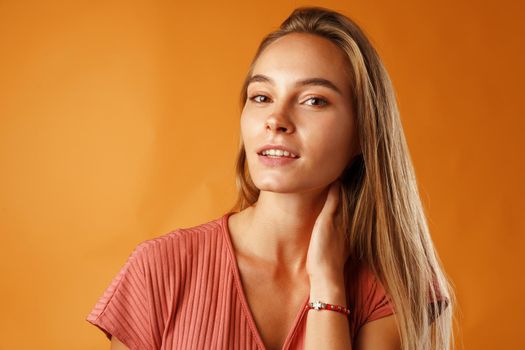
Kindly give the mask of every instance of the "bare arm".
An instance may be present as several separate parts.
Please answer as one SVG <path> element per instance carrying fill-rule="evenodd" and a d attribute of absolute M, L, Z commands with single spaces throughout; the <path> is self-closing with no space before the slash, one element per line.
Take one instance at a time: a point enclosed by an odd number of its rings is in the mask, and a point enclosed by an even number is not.
<path fill-rule="evenodd" d="M 356 343 L 356 350 L 368 350 L 372 349 L 383 350 L 397 350 L 401 349 L 400 338 L 397 328 L 397 322 L 394 315 L 385 317 L 369 322 L 362 326 L 357 336 Z"/>
<path fill-rule="evenodd" d="M 308 310 L 307 319 L 305 341 L 305 350 L 321 349 L 338 350 L 347 350 L 351 349 L 351 343 L 348 316 L 338 312 L 326 310 Z M 310 279 L 310 301 L 320 300 L 328 303 L 340 305 L 346 305 L 346 296 L 343 278 L 329 279 L 331 278 Z"/>
<path fill-rule="evenodd" d="M 323 310 L 319 311 L 313 310 L 308 310 L 305 340 L 305 350 L 313 349 L 346 350 L 352 350 L 349 328 L 349 322 L 348 317 L 341 313 L 333 311 Z M 361 327 L 357 337 L 355 346 L 357 350 L 400 350 L 400 339 L 397 327 L 397 322 L 394 315 L 390 315 L 367 323 Z M 343 279 L 340 279 L 338 283 L 336 280 L 326 280 L 322 281 L 316 280 L 311 280 L 310 300 L 319 300 L 334 304 L 342 305 L 346 305 L 346 300 Z"/>
<path fill-rule="evenodd" d="M 346 294 L 344 265 L 350 255 L 350 251 L 345 239 L 343 230 L 336 229 L 339 225 L 336 213 L 338 207 L 340 182 L 338 179 L 330 185 L 326 201 L 314 224 L 308 250 L 306 265 L 310 283 L 310 301 L 319 300 L 326 303 L 346 306 Z M 308 310 L 305 339 L 305 350 L 325 349 L 330 350 L 352 350 L 349 320 L 347 315 L 335 311 L 325 310 Z M 379 319 L 369 322 L 362 326 L 359 332 L 356 346 L 357 350 L 400 350 L 396 321 L 394 316 Z"/>
<path fill-rule="evenodd" d="M 129 350 L 129 348 L 127 347 L 114 336 L 112 336 L 111 339 L 111 345 L 110 350 Z"/>

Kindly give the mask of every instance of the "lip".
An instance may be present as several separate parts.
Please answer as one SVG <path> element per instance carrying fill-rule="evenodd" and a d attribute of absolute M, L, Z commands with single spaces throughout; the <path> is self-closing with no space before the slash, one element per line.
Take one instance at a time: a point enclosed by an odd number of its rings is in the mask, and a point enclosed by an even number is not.
<path fill-rule="evenodd" d="M 269 149 L 276 149 L 289 152 L 290 153 L 292 153 L 298 157 L 296 158 L 292 158 L 290 159 L 295 159 L 300 158 L 300 156 L 297 151 L 293 150 L 293 149 L 283 145 L 272 144 L 268 144 L 261 147 L 257 150 L 257 154 L 260 155 L 261 155 L 262 152 Z"/>
<path fill-rule="evenodd" d="M 282 166 L 287 165 L 297 160 L 299 158 L 288 157 L 284 157 L 266 156 L 259 154 L 257 156 L 260 162 L 267 166 L 275 167 L 278 166 Z"/>

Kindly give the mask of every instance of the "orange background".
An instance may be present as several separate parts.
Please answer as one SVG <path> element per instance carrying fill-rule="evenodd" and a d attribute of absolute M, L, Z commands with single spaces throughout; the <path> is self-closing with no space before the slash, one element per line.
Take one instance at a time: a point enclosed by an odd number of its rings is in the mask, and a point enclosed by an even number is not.
<path fill-rule="evenodd" d="M 516 349 L 523 345 L 525 281 L 523 277 L 524 231 L 523 104 L 524 58 L 522 17 L 523 8 L 518 1 L 319 1 L 210 2 L 140 1 L 5 1 L 0 2 L 0 269 L 1 281 L 0 349 L 110 349 L 103 333 L 83 320 L 138 243 L 175 229 L 203 223 L 224 214 L 235 198 L 234 165 L 239 133 L 238 93 L 250 60 L 264 34 L 276 28 L 296 6 L 314 4 L 339 10 L 356 20 L 370 36 L 392 77 L 435 244 L 460 298 L 458 346 L 470 349 Z"/>

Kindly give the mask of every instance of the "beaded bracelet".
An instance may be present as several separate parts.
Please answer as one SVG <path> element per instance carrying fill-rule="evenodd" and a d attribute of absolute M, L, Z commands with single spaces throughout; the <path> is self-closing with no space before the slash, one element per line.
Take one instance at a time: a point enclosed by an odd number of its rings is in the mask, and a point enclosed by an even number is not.
<path fill-rule="evenodd" d="M 346 315 L 350 315 L 350 309 L 340 305 L 336 305 L 327 303 L 324 303 L 320 301 L 316 301 L 312 302 L 309 302 L 306 306 L 307 311 L 311 309 L 319 310 L 324 309 L 332 311 L 336 311 L 342 313 Z"/>

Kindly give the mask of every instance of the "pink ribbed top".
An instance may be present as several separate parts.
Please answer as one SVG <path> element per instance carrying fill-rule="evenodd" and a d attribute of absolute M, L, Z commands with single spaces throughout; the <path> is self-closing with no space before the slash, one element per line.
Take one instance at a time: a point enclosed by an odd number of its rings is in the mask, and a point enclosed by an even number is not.
<path fill-rule="evenodd" d="M 228 217 L 233 213 L 229 212 L 221 217 L 200 225 L 188 228 L 180 228 L 159 237 L 144 241 L 137 246 L 87 317 L 87 321 L 101 329 L 109 339 L 113 334 L 131 350 L 176 349 L 265 349 L 245 295 L 228 227 Z M 347 304 L 351 311 L 349 318 L 352 344 L 360 327 L 367 322 L 392 314 L 394 309 L 380 283 L 365 265 L 351 266 L 347 263 L 345 270 Z M 307 298 L 298 312 L 292 327 L 289 331 L 282 349 L 293 350 L 303 349 L 306 321 L 306 310 Z"/>

